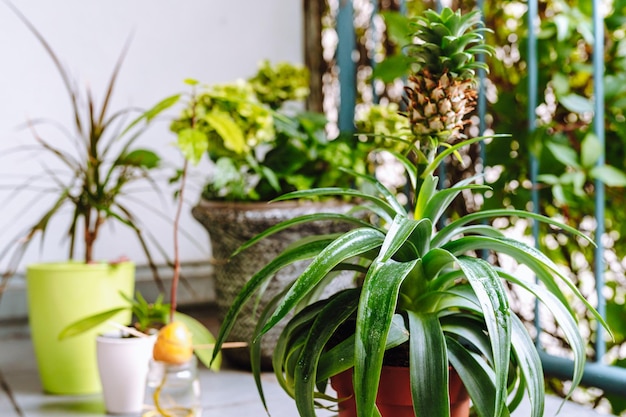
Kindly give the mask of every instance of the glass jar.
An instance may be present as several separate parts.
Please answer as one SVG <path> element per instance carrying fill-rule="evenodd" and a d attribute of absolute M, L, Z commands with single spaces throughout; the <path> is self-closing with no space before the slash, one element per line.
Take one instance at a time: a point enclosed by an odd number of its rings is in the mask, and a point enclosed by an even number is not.
<path fill-rule="evenodd" d="M 143 417 L 201 417 L 200 386 L 198 377 L 196 356 L 192 356 L 192 360 L 180 365 L 174 365 L 152 360 L 150 365 L 146 383 Z"/>

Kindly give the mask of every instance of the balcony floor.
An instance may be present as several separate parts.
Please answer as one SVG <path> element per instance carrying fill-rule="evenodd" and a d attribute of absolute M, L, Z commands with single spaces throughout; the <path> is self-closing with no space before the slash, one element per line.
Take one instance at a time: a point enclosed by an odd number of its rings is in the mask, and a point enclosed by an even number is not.
<path fill-rule="evenodd" d="M 22 322 L 0 324 L 0 417 L 96 417 L 106 415 L 101 395 L 79 396 L 57 396 L 43 394 L 39 381 L 27 324 Z M 225 364 L 224 369 L 217 374 L 204 368 L 200 369 L 200 380 L 202 391 L 203 417 L 217 416 L 224 417 L 259 416 L 267 416 L 258 397 L 252 376 L 249 372 L 234 369 Z M 282 390 L 271 373 L 263 374 L 264 389 L 272 417 L 292 417 L 297 415 L 294 403 Z M 572 403 L 566 403 L 559 414 L 565 416 L 590 417 L 601 415 L 592 410 Z M 546 400 L 546 409 L 545 416 L 554 416 L 560 404 L 560 400 L 549 396 Z M 528 407 L 523 405 L 511 416 L 516 417 L 529 417 Z M 335 414 L 327 411 L 319 411 L 317 416 L 324 417 Z"/>

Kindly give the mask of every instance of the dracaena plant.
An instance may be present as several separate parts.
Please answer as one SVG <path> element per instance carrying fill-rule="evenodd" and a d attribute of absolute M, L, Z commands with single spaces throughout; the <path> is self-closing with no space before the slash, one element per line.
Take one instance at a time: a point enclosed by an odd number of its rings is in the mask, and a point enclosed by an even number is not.
<path fill-rule="evenodd" d="M 389 150 L 404 166 L 412 193 L 408 208 L 376 178 L 346 171 L 368 183 L 368 191 L 340 188 L 323 188 L 287 193 L 276 200 L 334 195 L 352 196 L 362 201 L 362 207 L 372 215 L 319 214 L 292 219 L 266 230 L 240 248 L 241 252 L 265 237 L 299 223 L 325 219 L 349 222 L 356 226 L 345 234 L 308 237 L 293 245 L 256 273 L 239 293 L 223 323 L 217 342 L 218 347 L 228 334 L 243 304 L 252 301 L 276 271 L 298 260 L 310 260 L 309 266 L 263 314 L 253 341 L 252 363 L 262 397 L 255 347 L 262 335 L 290 313 L 295 313 L 281 333 L 273 359 L 274 370 L 283 389 L 295 399 L 300 416 L 314 416 L 319 400 L 328 400 L 327 381 L 331 377 L 353 367 L 354 396 L 359 417 L 377 416 L 375 401 L 381 370 L 391 347 L 404 346 L 410 371 L 412 399 L 416 416 L 444 417 L 450 414 L 448 386 L 449 365 L 456 370 L 468 392 L 477 416 L 488 417 L 509 415 L 525 394 L 530 398 L 532 417 L 542 417 L 544 405 L 543 371 L 535 343 L 509 305 L 506 283 L 521 287 L 539 300 L 555 317 L 571 349 L 575 364 L 572 389 L 580 382 L 584 367 L 586 343 L 578 329 L 576 316 L 570 305 L 573 301 L 583 304 L 603 326 L 605 322 L 556 264 L 536 248 L 509 236 L 489 223 L 492 218 L 513 217 L 544 223 L 584 240 L 590 240 L 574 228 L 542 215 L 524 211 L 504 209 L 478 211 L 464 216 L 443 216 L 461 192 L 479 192 L 489 189 L 471 177 L 448 187 L 439 187 L 437 169 L 446 157 L 453 156 L 463 147 L 482 141 L 484 137 L 464 138 L 461 132 L 475 96 L 475 70 L 483 65 L 475 61 L 475 53 L 492 50 L 482 46 L 484 31 L 478 13 L 463 15 L 445 8 L 441 13 L 429 12 L 415 21 L 417 43 L 408 49 L 416 59 L 407 87 L 407 117 L 412 127 L 404 135 L 405 151 Z M 316 296 L 342 271 L 355 271 L 357 285 L 320 301 Z M 503 254 L 528 267 L 543 285 L 538 285 L 526 276 L 519 276 L 488 261 Z"/>
<path fill-rule="evenodd" d="M 52 195 L 51 202 L 26 230 L 20 233 L 13 239 L 4 241 L 5 247 L 0 249 L 0 260 L 8 257 L 8 265 L 0 283 L 0 293 L 15 270 L 27 248 L 39 236 L 44 237 L 51 223 L 65 214 L 70 214 L 66 231 L 69 242 L 68 259 L 77 258 L 76 250 L 77 242 L 82 240 L 84 252 L 82 259 L 87 263 L 94 261 L 94 246 L 104 225 L 108 222 L 114 222 L 131 229 L 135 235 L 159 283 L 156 266 L 150 249 L 157 241 L 152 239 L 129 203 L 139 201 L 130 192 L 143 182 L 157 189 L 153 174 L 160 166 L 160 158 L 154 151 L 136 147 L 136 142 L 159 114 L 174 103 L 172 99 L 164 100 L 145 112 L 135 108 L 111 109 L 111 101 L 117 79 L 127 48 L 123 50 L 115 66 L 100 103 L 96 100 L 88 87 L 83 90 L 61 61 L 45 38 L 27 18 L 11 3 L 6 1 L 7 6 L 11 8 L 38 40 L 51 59 L 65 87 L 71 108 L 71 126 L 63 126 L 58 123 L 38 119 L 27 122 L 33 134 L 34 146 L 20 146 L 14 151 L 44 155 L 57 163 L 60 168 L 45 168 L 22 183 L 14 184 L 3 184 L 3 188 L 12 188 L 11 201 L 15 201 L 25 193 L 40 191 L 47 195 Z M 57 128 L 42 133 L 42 125 Z M 164 255 L 164 250 L 157 246 Z"/>

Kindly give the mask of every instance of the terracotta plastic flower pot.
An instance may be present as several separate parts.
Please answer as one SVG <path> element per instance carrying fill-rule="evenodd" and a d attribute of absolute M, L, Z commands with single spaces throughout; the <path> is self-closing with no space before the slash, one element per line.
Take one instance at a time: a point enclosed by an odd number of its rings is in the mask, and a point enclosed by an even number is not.
<path fill-rule="evenodd" d="M 410 376 L 408 367 L 383 366 L 376 403 L 382 417 L 414 417 L 410 387 Z M 338 399 L 346 398 L 339 403 L 339 417 L 357 417 L 352 380 L 354 372 L 350 369 L 331 378 L 331 385 L 337 393 Z M 457 373 L 451 368 L 449 379 L 449 388 L 451 417 L 469 417 L 470 399 Z"/>

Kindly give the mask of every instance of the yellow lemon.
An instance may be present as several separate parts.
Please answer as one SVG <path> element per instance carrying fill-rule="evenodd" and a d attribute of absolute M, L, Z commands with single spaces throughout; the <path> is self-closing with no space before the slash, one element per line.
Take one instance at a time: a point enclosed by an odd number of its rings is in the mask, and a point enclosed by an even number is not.
<path fill-rule="evenodd" d="M 153 349 L 153 356 L 154 360 L 164 362 L 170 364 L 181 364 L 190 360 L 193 354 L 192 337 L 190 332 L 182 322 L 172 322 L 165 326 L 159 331 L 156 342 Z"/>

